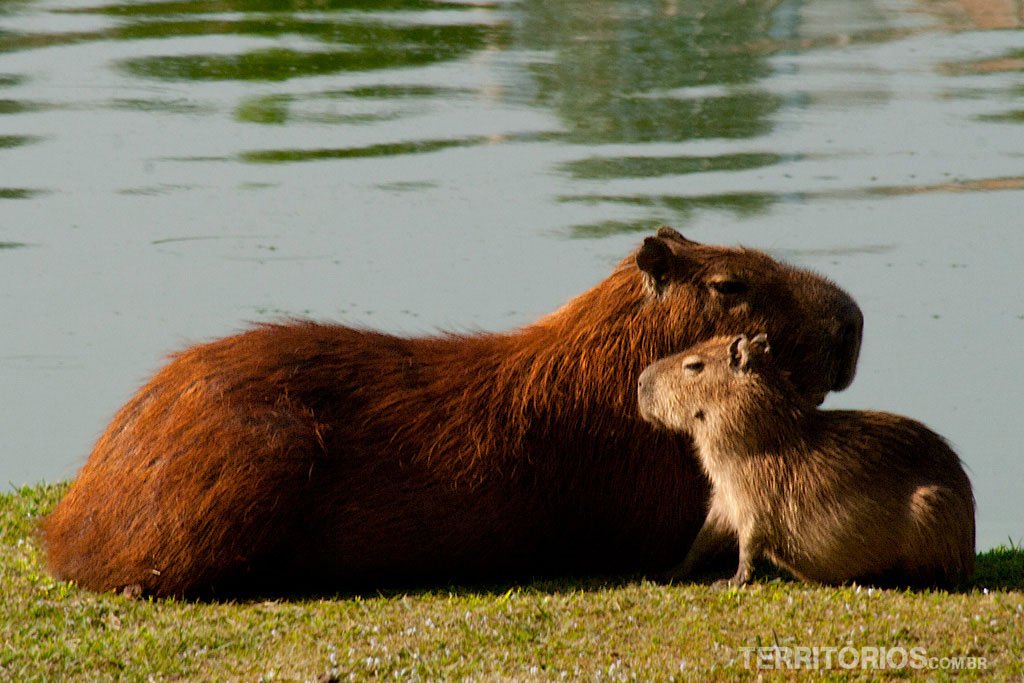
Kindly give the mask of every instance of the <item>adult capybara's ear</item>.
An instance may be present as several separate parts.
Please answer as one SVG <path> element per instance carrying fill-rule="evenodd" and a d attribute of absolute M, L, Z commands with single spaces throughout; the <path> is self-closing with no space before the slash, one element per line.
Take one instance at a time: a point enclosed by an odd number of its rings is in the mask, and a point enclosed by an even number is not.
<path fill-rule="evenodd" d="M 647 283 L 655 293 L 660 294 L 673 277 L 685 269 L 685 248 L 696 243 L 687 239 L 671 227 L 664 225 L 658 228 L 656 236 L 646 238 L 636 256 L 636 262 L 641 271 L 645 274 Z"/>
<path fill-rule="evenodd" d="M 657 236 L 661 238 L 674 240 L 683 244 L 694 244 L 694 242 L 686 238 L 680 233 L 668 225 L 661 225 L 656 232 Z"/>
<path fill-rule="evenodd" d="M 766 333 L 758 333 L 749 343 L 749 351 L 751 355 L 760 358 L 766 356 L 770 353 L 770 347 Z"/>
<path fill-rule="evenodd" d="M 635 257 L 637 265 L 647 277 L 654 290 L 659 293 L 669 281 L 673 268 L 674 255 L 664 239 L 660 237 L 647 237 Z"/>
<path fill-rule="evenodd" d="M 766 333 L 761 333 L 749 340 L 745 335 L 740 335 L 734 338 L 729 346 L 729 365 L 735 371 L 741 373 L 748 373 L 751 369 L 759 367 L 770 351 Z"/>

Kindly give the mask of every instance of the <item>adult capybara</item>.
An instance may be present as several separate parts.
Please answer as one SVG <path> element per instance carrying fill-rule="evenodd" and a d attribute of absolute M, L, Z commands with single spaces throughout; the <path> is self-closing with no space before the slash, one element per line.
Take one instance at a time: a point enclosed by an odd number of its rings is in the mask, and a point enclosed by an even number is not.
<path fill-rule="evenodd" d="M 749 341 L 746 336 L 716 338 L 649 366 L 640 376 L 638 389 L 640 412 L 648 421 L 692 435 L 702 467 L 713 485 L 707 519 L 683 562 L 671 575 L 685 577 L 725 535 L 739 539 L 739 567 L 728 583 L 741 586 L 750 579 L 754 561 L 762 555 L 804 580 L 836 584 L 854 580 L 886 584 L 955 586 L 973 573 L 975 536 L 974 503 L 971 486 L 956 454 L 940 436 L 910 418 L 879 412 L 818 410 L 800 394 L 770 356 L 767 337 L 762 334 Z"/>
<path fill-rule="evenodd" d="M 116 415 L 63 500 L 40 527 L 49 567 L 53 574 L 94 590 L 127 588 L 153 595 L 202 594 L 255 582 L 261 592 L 361 589 L 398 581 L 429 582 L 557 572 L 656 571 L 677 562 L 702 522 L 708 489 L 687 439 L 659 433 L 635 415 L 635 378 L 653 360 L 725 331 L 766 329 L 777 336 L 780 357 L 804 395 L 816 400 L 853 380 L 863 317 L 850 297 L 828 281 L 752 250 L 701 245 L 663 227 L 601 283 L 535 323 L 510 333 L 406 338 L 310 321 L 270 325 L 185 350 L 155 375 Z"/>

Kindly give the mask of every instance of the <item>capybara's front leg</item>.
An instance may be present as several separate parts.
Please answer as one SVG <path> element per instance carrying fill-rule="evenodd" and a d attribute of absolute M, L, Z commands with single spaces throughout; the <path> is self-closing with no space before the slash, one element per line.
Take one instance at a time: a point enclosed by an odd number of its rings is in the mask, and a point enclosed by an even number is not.
<path fill-rule="evenodd" d="M 729 586 L 736 587 L 742 586 L 749 582 L 753 574 L 754 562 L 761 552 L 761 542 L 758 536 L 749 531 L 739 533 L 739 560 L 736 572 L 727 582 Z"/>

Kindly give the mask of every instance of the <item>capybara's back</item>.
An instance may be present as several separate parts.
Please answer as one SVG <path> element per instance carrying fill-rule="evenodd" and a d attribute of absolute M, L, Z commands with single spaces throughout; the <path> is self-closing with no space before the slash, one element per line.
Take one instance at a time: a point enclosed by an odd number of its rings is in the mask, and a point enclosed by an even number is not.
<path fill-rule="evenodd" d="M 712 339 L 652 365 L 642 373 L 639 384 L 640 411 L 649 421 L 693 436 L 701 463 L 713 486 L 708 516 L 689 557 L 676 570 L 680 577 L 690 572 L 720 535 L 738 535 L 741 564 L 731 582 L 741 584 L 749 579 L 753 558 L 763 555 L 802 578 L 831 584 L 857 580 L 878 584 L 956 586 L 973 574 L 975 551 L 975 506 L 970 483 L 957 455 L 942 438 L 918 421 L 878 411 L 821 411 L 794 389 L 785 372 L 774 366 L 765 334 L 750 340 L 742 335 Z"/>
<path fill-rule="evenodd" d="M 118 412 L 64 499 L 42 525 L 49 566 L 59 575 L 98 590 L 131 586 L 173 595 L 208 584 L 241 561 L 248 563 L 293 531 L 301 509 L 294 504 L 309 492 L 311 476 L 324 459 L 329 429 L 300 398 L 281 389 L 286 374 L 295 371 L 286 356 L 303 353 L 301 328 L 265 328 L 192 349 L 177 356 Z"/>
<path fill-rule="evenodd" d="M 707 489 L 687 440 L 656 433 L 634 414 L 633 389 L 636 374 L 645 364 L 713 334 L 752 327 L 776 333 L 780 357 L 802 392 L 815 399 L 851 383 L 858 354 L 863 319 L 849 295 L 818 276 L 779 263 L 757 251 L 697 244 L 664 227 L 601 283 L 537 323 L 509 333 L 404 338 L 334 325 L 299 322 L 264 326 L 179 353 L 117 413 L 65 497 L 40 527 L 49 569 L 94 591 L 128 588 L 157 596 L 233 590 L 250 583 L 267 592 L 345 590 L 400 581 L 418 582 L 556 572 L 656 571 L 672 564 L 700 526 Z"/>
<path fill-rule="evenodd" d="M 843 535 L 847 547 L 844 573 L 861 566 L 851 577 L 882 584 L 955 587 L 962 584 L 973 575 L 975 559 L 975 503 L 970 482 L 959 458 L 945 440 L 922 423 L 904 416 L 872 411 L 816 411 L 822 422 L 819 445 L 823 458 L 847 470 L 844 494 L 857 510 L 856 520 L 862 527 Z M 873 538 L 870 544 L 861 543 L 866 534 Z"/>

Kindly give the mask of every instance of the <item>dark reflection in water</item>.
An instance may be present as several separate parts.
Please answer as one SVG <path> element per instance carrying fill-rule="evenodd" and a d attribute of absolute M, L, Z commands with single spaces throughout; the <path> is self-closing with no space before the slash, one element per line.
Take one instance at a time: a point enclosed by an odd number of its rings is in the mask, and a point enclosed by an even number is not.
<path fill-rule="evenodd" d="M 202 114 L 211 114 L 215 110 L 211 107 L 181 99 L 174 100 L 165 99 L 117 98 L 110 101 L 108 106 L 112 109 L 146 112 L 197 115 Z"/>
<path fill-rule="evenodd" d="M 269 45 L 216 53 L 174 50 L 163 55 L 158 42 L 142 55 L 117 60 L 117 68 L 130 76 L 165 82 L 274 82 L 344 73 L 392 72 L 458 60 L 483 51 L 516 47 L 555 57 L 531 60 L 525 67 L 534 81 L 533 102 L 556 112 L 564 130 L 539 134 L 502 133 L 373 140 L 337 147 L 248 150 L 233 157 L 245 162 L 271 163 L 411 155 L 481 145 L 558 139 L 587 147 L 586 157 L 560 165 L 570 178 L 590 183 L 580 196 L 562 200 L 649 208 L 646 219 L 633 222 L 610 220 L 571 228 L 573 236 L 608 235 L 659 220 L 685 224 L 698 209 L 731 211 L 744 215 L 770 206 L 772 195 L 707 192 L 697 196 L 629 195 L 610 189 L 602 195 L 600 183 L 762 168 L 780 162 L 781 156 L 767 153 L 671 154 L 665 146 L 695 140 L 735 140 L 760 136 L 770 129 L 770 116 L 780 107 L 780 96 L 750 86 L 770 71 L 761 45 L 770 29 L 777 2 L 722 3 L 709 0 L 664 3 L 572 1 L 549 3 L 532 0 L 513 7 L 512 21 L 479 11 L 486 6 L 418 0 L 298 2 L 256 0 L 248 1 L 117 3 L 55 10 L 57 14 L 111 16 L 115 23 L 95 30 L 11 35 L 0 38 L 0 52 L 98 40 L 144 40 L 227 36 L 266 39 Z M 233 109 L 236 122 L 269 125 L 304 123 L 341 126 L 382 124 L 418 114 L 420 106 L 467 96 L 519 100 L 523 93 L 500 88 L 493 92 L 424 83 L 362 86 L 314 92 L 261 94 L 242 99 Z M 105 106 L 131 111 L 197 115 L 212 113 L 205 105 L 184 98 L 115 98 Z M 594 155 L 601 144 L 658 144 L 653 153 Z M 0 112 L 26 112 L 43 105 L 14 99 L 0 101 Z M 436 17 L 427 24 L 409 20 L 425 9 Z M 10 139 L 8 146 L 32 141 Z M 334 107 L 360 101 L 360 107 Z M 288 46 L 271 43 L 287 37 Z M 195 154 L 177 158 L 204 159 Z"/>
<path fill-rule="evenodd" d="M 0 117 L 16 116 L 46 110 L 48 106 L 37 102 L 4 97 L 0 95 Z M 10 150 L 27 146 L 43 141 L 43 136 L 23 134 L 0 134 L 0 151 Z M 46 193 L 42 190 L 19 187 L 0 187 L 0 200 L 20 200 L 29 199 Z M 22 85 L 27 79 L 23 76 L 12 74 L 0 74 L 0 91 Z M 0 248 L 7 249 L 22 247 L 27 245 L 19 242 L 5 241 L 0 243 Z M 0 31 L 0 42 L 5 34 Z M 0 164 L 5 163 L 0 156 Z"/>
<path fill-rule="evenodd" d="M 461 9 L 467 5 L 430 0 L 314 0 L 306 1 L 284 0 L 261 0 L 201 1 L 161 2 L 103 5 L 86 8 L 71 8 L 59 10 L 64 13 L 100 13 L 117 16 L 147 16 L 154 17 L 233 12 L 274 13 L 319 12 L 334 10 L 360 11 Z M 488 6 L 485 1 L 475 6 Z"/>
<path fill-rule="evenodd" d="M 557 52 L 555 61 L 531 67 L 540 86 L 539 99 L 554 108 L 570 125 L 572 141 L 587 143 L 677 141 L 699 138 L 732 138 L 753 136 L 769 129 L 765 117 L 779 106 L 778 98 L 768 93 L 746 92 L 730 95 L 683 97 L 670 91 L 695 86 L 748 84 L 769 71 L 761 56 L 745 47 L 767 35 L 770 12 L 776 2 L 595 3 L 585 0 L 551 3 L 533 0 L 524 4 L 523 42 L 529 47 Z"/>
<path fill-rule="evenodd" d="M 52 105 L 38 101 L 9 98 L 3 96 L 2 90 L 22 85 L 29 80 L 23 76 L 10 74 L 0 74 L 0 116 L 38 112 L 53 109 Z M 36 141 L 42 138 L 27 136 L 14 136 L 2 135 L 0 139 L 0 147 L 9 147 Z M 21 141 L 19 144 L 5 144 L 5 140 L 9 143 L 11 139 L 20 137 Z M 4 33 L 0 32 L 0 45 L 2 45 Z"/>
<path fill-rule="evenodd" d="M 28 199 L 48 193 L 44 190 L 27 188 L 8 188 L 0 187 L 0 200 L 5 199 Z"/>
<path fill-rule="evenodd" d="M 685 225 L 696 211 L 703 209 L 726 210 L 730 211 L 739 217 L 752 215 L 765 209 L 780 198 L 776 194 L 732 192 L 726 193 L 691 196 L 673 195 L 654 196 L 650 195 L 616 196 L 602 195 L 582 195 L 561 197 L 562 201 L 590 204 L 613 203 L 669 210 L 656 212 L 656 216 L 668 213 L 675 218 L 674 225 Z M 574 226 L 571 233 L 573 237 L 600 237 L 619 232 L 648 232 L 651 226 L 641 223 L 628 223 L 620 221 L 606 221 L 600 223 Z"/>
<path fill-rule="evenodd" d="M 227 35 L 267 38 L 300 37 L 315 41 L 321 48 L 305 50 L 277 47 L 247 51 L 241 54 L 201 54 L 150 56 L 122 60 L 121 67 L 133 75 L 164 80 L 244 80 L 275 81 L 347 71 L 362 71 L 417 66 L 457 58 L 489 44 L 501 43 L 504 31 L 500 26 L 470 24 L 396 25 L 362 19 L 359 11 L 408 11 L 428 9 L 466 9 L 464 5 L 437 3 L 420 0 L 393 0 L 385 2 L 263 2 L 138 3 L 74 9 L 66 12 L 107 14 L 134 20 L 104 32 L 104 37 L 121 40 Z M 164 18 L 191 15 L 197 18 L 170 20 Z"/>
<path fill-rule="evenodd" d="M 563 164 L 562 169 L 570 173 L 574 178 L 585 179 L 597 179 L 613 177 L 632 178 L 650 178 L 664 176 L 716 171 L 735 171 L 761 167 L 776 163 L 782 158 L 777 154 L 724 154 L 717 156 L 675 156 L 671 157 L 649 156 L 595 157 Z"/>
<path fill-rule="evenodd" d="M 39 136 L 23 135 L 0 135 L 0 149 L 18 147 L 38 142 L 41 138 Z"/>
<path fill-rule="evenodd" d="M 426 153 L 457 147 L 466 147 L 481 144 L 484 140 L 480 138 L 471 137 L 462 139 L 421 140 L 388 144 L 380 144 L 361 147 L 329 149 L 289 150 L 265 150 L 243 153 L 241 157 L 243 161 L 259 163 L 271 163 L 375 157 L 382 157 Z"/>
<path fill-rule="evenodd" d="M 999 57 L 975 61 L 955 63 L 945 66 L 948 72 L 955 75 L 968 76 L 991 74 L 1018 74 L 1024 78 L 1024 50 L 1009 50 Z M 1024 109 L 1016 108 L 996 113 L 980 115 L 976 117 L 978 121 L 1004 123 L 1024 123 Z M 975 93 L 961 91 L 957 94 L 962 97 L 973 94 L 977 97 L 999 97 L 1000 92 L 984 91 Z M 1024 85 L 1018 85 L 1014 90 L 1017 99 L 1024 97 Z"/>
<path fill-rule="evenodd" d="M 978 116 L 979 120 L 983 121 L 987 121 L 1011 123 L 1024 123 L 1024 109 L 1020 110 L 1014 110 L 999 114 Z"/>
<path fill-rule="evenodd" d="M 243 161 L 258 163 L 286 163 L 304 161 L 381 157 L 388 157 L 436 152 L 441 150 L 490 144 L 497 144 L 512 141 L 541 141 L 555 136 L 548 134 L 524 134 L 498 137 L 476 136 L 448 139 L 427 139 L 405 142 L 380 144 L 358 147 L 297 150 L 262 150 L 242 153 L 239 158 Z"/>
<path fill-rule="evenodd" d="M 779 96 L 747 87 L 769 71 L 761 51 L 749 49 L 769 33 L 771 13 L 777 2 L 596 3 L 583 1 L 547 3 L 534 0 L 526 3 L 521 38 L 530 48 L 555 51 L 556 60 L 530 67 L 539 85 L 539 101 L 557 111 L 568 127 L 568 140 L 583 144 L 684 142 L 699 139 L 739 139 L 762 135 L 770 129 L 769 116 L 781 106 Z M 654 156 L 590 157 L 563 166 L 574 178 L 604 180 L 682 175 L 707 171 L 749 169 L 775 164 L 779 157 L 768 154 L 728 154 L 698 158 Z M 657 214 L 657 218 L 683 224 L 694 208 L 757 210 L 771 203 L 768 196 L 752 198 L 713 194 L 701 197 L 606 197 L 604 201 L 654 206 L 671 210 Z M 605 221 L 595 225 L 575 226 L 573 235 L 593 236 L 634 229 L 631 223 Z M 579 200 L 594 201 L 602 198 L 590 195 Z"/>
<path fill-rule="evenodd" d="M 124 60 L 121 67 L 133 75 L 168 80 L 251 80 L 274 81 L 348 71 L 361 71 L 419 66 L 460 57 L 482 46 L 489 30 L 471 26 L 454 26 L 422 30 L 418 28 L 357 31 L 348 38 L 332 36 L 332 40 L 345 41 L 345 49 L 334 51 L 302 51 L 284 48 L 256 50 L 239 55 L 212 55 L 158 56 Z M 246 26 L 232 26 L 232 32 L 255 33 Z M 350 39 L 359 36 L 359 41 L 354 43 Z"/>
<path fill-rule="evenodd" d="M 39 103 L 26 101 L 22 101 L 11 99 L 0 99 L 0 115 L 11 114 L 17 114 L 40 111 L 47 109 L 47 105 Z"/>
<path fill-rule="evenodd" d="M 472 95 L 475 91 L 471 89 L 428 86 L 406 85 L 387 86 L 382 85 L 304 94 L 277 94 L 248 98 L 238 105 L 234 113 L 237 120 L 252 123 L 280 125 L 290 122 L 305 122 L 329 124 L 364 124 L 398 119 L 410 111 L 407 107 L 401 109 L 391 105 L 397 100 L 453 98 Z M 360 100 L 378 106 L 377 110 L 357 113 L 319 112 L 306 112 L 296 111 L 294 105 L 315 102 L 336 103 L 347 100 Z"/>
<path fill-rule="evenodd" d="M 365 2 L 350 3 L 259 2 L 124 4 L 60 10 L 64 13 L 115 15 L 122 21 L 116 27 L 90 32 L 72 32 L 57 34 L 0 34 L 0 52 L 90 41 L 159 39 L 227 35 L 265 38 L 300 37 L 315 41 L 319 48 L 306 50 L 273 47 L 232 54 L 155 55 L 122 60 L 121 67 L 131 75 L 164 80 L 242 80 L 275 81 L 347 71 L 360 71 L 419 66 L 464 56 L 487 45 L 501 44 L 505 38 L 505 29 L 500 25 L 461 23 L 430 25 L 394 25 L 366 19 L 358 10 L 399 11 L 430 9 L 466 10 L 469 6 L 408 0 Z M 186 20 L 167 20 L 162 17 L 196 16 Z M 317 18 L 303 18 L 303 12 L 317 12 Z M 337 10 L 337 17 L 324 13 Z"/>

